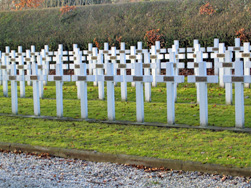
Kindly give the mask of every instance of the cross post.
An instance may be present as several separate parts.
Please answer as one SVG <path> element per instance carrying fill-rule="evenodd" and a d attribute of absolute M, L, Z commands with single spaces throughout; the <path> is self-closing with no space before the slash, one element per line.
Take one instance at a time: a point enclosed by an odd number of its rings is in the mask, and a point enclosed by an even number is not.
<path fill-rule="evenodd" d="M 201 62 L 198 62 L 199 69 L 198 71 L 198 75 L 194 76 L 188 76 L 188 82 L 191 83 L 197 83 L 198 85 L 196 89 L 200 91 L 196 93 L 199 95 L 200 116 L 200 124 L 202 127 L 206 127 L 208 124 L 208 106 L 207 87 L 207 83 L 217 83 L 218 81 L 218 77 L 216 76 L 207 76 L 206 66 L 206 62 L 202 62 L 203 58 L 203 53 L 199 51 L 199 52 L 196 53 L 196 56 L 197 60 L 201 60 Z"/>
<path fill-rule="evenodd" d="M 8 80 L 4 78 L 6 78 L 8 74 L 8 70 L 6 57 L 4 53 L 3 52 L 1 59 L 2 64 L 0 69 L 2 70 L 2 77 L 3 89 L 3 93 L 4 97 L 8 97 Z"/>

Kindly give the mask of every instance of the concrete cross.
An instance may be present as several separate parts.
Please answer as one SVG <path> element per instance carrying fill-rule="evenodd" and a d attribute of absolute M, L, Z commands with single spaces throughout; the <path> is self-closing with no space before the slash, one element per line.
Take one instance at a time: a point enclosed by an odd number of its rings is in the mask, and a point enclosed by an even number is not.
<path fill-rule="evenodd" d="M 120 45 L 120 49 L 116 50 L 116 54 L 130 54 L 130 50 L 126 50 L 125 46 L 125 42 L 121 42 Z"/>
<path fill-rule="evenodd" d="M 218 66 L 219 60 L 215 54 L 218 54 L 219 52 L 219 40 L 220 39 L 216 38 L 214 40 L 214 46 L 212 47 L 207 47 L 207 52 L 210 52 L 212 56 L 212 54 L 214 54 L 213 56 L 214 58 L 213 57 L 214 61 L 214 73 L 215 75 L 219 75 L 219 68 Z"/>
<path fill-rule="evenodd" d="M 174 72 L 174 68 L 175 62 L 170 62 L 172 61 L 164 63 L 166 64 L 166 74 L 165 76 L 161 75 L 157 76 L 156 79 L 157 82 L 164 82 L 166 83 L 167 99 L 167 120 L 168 124 L 175 124 L 175 98 L 177 87 L 176 89 L 175 84 L 184 82 L 184 76 L 175 75 Z M 175 60 L 175 52 L 171 52 L 170 55 L 170 60 L 176 61 Z"/>
<path fill-rule="evenodd" d="M 179 62 L 179 59 L 183 59 L 184 58 L 185 60 L 185 54 L 176 54 L 178 51 L 176 47 L 178 46 L 174 45 L 171 47 L 173 47 L 173 51 L 169 52 L 169 54 L 165 54 L 166 59 L 168 59 L 170 60 L 168 61 L 173 63 L 174 75 L 177 76 L 179 75 L 179 69 L 183 69 L 185 66 L 186 65 L 182 62 Z M 177 101 L 177 89 L 178 83 L 174 83 L 174 89 L 175 87 L 174 91 L 175 101 Z M 161 63 L 161 68 L 167 69 L 166 68 L 167 64 L 165 63 Z"/>
<path fill-rule="evenodd" d="M 56 56 L 56 75 L 49 75 L 48 77 L 48 81 L 55 81 L 56 83 L 56 99 L 57 113 L 57 117 L 63 117 L 63 82 L 68 81 L 70 81 L 70 76 L 68 75 L 63 75 L 63 69 L 62 58 L 62 54 L 61 56 L 60 54 Z"/>
<path fill-rule="evenodd" d="M 122 80 L 122 76 L 115 76 L 114 73 L 114 64 L 110 63 L 106 63 L 108 64 L 105 64 L 107 72 L 106 76 L 104 76 L 102 80 L 101 79 L 98 81 L 102 81 L 104 79 L 107 83 L 107 106 L 108 120 L 113 121 L 115 120 L 115 101 L 114 86 L 114 82 L 116 79 L 116 82 L 121 82 Z"/>
<path fill-rule="evenodd" d="M 95 76 L 91 75 L 87 75 L 86 67 L 86 63 L 79 63 L 75 65 L 79 65 L 79 75 L 73 75 L 72 77 L 72 81 L 80 82 L 79 83 L 79 88 L 81 92 L 80 97 L 81 114 L 81 118 L 87 119 L 88 117 L 88 107 L 87 90 L 87 81 L 95 81 Z M 78 59 L 81 60 L 82 55 L 81 54 L 77 55 L 76 53 Z"/>
<path fill-rule="evenodd" d="M 216 76 L 207 76 L 206 66 L 206 62 L 203 62 L 203 53 L 201 52 L 197 52 L 196 55 L 196 59 L 197 57 L 199 68 L 198 75 L 194 76 L 188 76 L 188 82 L 191 83 L 198 83 L 197 90 L 199 90 L 200 91 L 196 94 L 200 96 L 196 98 L 199 98 L 200 114 L 200 124 L 203 128 L 204 127 L 208 125 L 208 106 L 207 87 L 207 83 L 217 83 L 218 81 L 218 77 Z M 200 59 L 201 62 L 199 62 Z"/>
<path fill-rule="evenodd" d="M 58 46 L 58 50 L 54 52 L 54 56 L 60 55 L 63 56 L 67 56 L 68 55 L 68 51 L 64 51 L 63 48 L 63 44 L 59 44 Z"/>
<path fill-rule="evenodd" d="M 41 51 L 41 55 L 43 68 L 42 73 L 43 71 L 43 75 L 46 75 L 46 79 L 43 81 L 43 85 L 47 85 L 47 81 L 48 81 L 47 77 L 49 74 L 50 66 L 49 62 L 53 59 L 48 55 L 46 54 L 48 54 L 45 49 L 42 49 Z"/>
<path fill-rule="evenodd" d="M 244 62 L 244 75 L 250 75 L 250 68 L 246 65 L 248 61 L 249 63 L 251 56 L 250 48 L 250 44 L 249 42 L 245 42 L 243 45 L 243 53 L 238 53 L 236 56 L 236 58 L 243 58 Z M 249 83 L 245 83 L 244 86 L 248 88 L 249 88 L 250 84 Z"/>
<path fill-rule="evenodd" d="M 174 48 L 176 51 L 174 51 L 178 54 L 181 53 L 185 53 L 186 52 L 186 48 L 179 48 L 179 41 L 178 40 L 174 40 L 174 43 L 175 49 L 172 44 L 172 48 L 168 48 L 168 53 L 173 52 Z"/>
<path fill-rule="evenodd" d="M 137 45 L 136 54 L 143 54 L 147 52 L 149 51 L 147 49 L 143 49 L 142 46 L 142 42 L 140 41 L 136 43 L 138 44 Z"/>
<path fill-rule="evenodd" d="M 152 86 L 155 87 L 157 86 L 157 83 L 155 78 L 158 74 L 159 75 L 161 68 L 160 60 L 164 59 L 164 55 L 162 54 L 157 53 L 156 48 L 155 46 L 151 46 L 151 53 L 150 57 L 152 65 L 153 64 L 155 64 L 154 68 L 152 68 L 152 73 L 153 79 Z"/>
<path fill-rule="evenodd" d="M 138 60 L 138 62 L 142 62 L 142 54 L 140 54 L 136 55 L 136 48 L 135 46 L 131 46 L 130 48 L 131 52 L 130 55 L 126 55 L 126 59 L 131 61 L 131 75 L 135 75 L 135 71 L 134 66 L 135 68 L 135 64 Z M 135 85 L 135 82 L 132 82 L 131 85 L 133 87 L 135 87 L 136 83 Z"/>
<path fill-rule="evenodd" d="M 225 52 L 226 50 L 225 45 L 224 43 L 220 43 L 219 46 L 219 53 L 217 53 L 211 54 L 212 59 L 213 58 L 217 58 L 219 59 L 219 63 L 221 63 L 225 62 Z M 219 68 L 219 83 L 220 87 L 224 87 L 223 77 L 224 73 L 224 69 L 223 68 Z"/>
<path fill-rule="evenodd" d="M 47 76 L 48 75 L 44 74 L 44 70 L 46 69 L 45 65 L 46 66 L 43 62 L 43 60 L 42 55 L 38 55 L 37 58 L 37 65 L 35 68 L 34 65 L 32 70 L 34 70 L 37 76 L 38 75 L 42 77 L 44 78 L 38 81 L 39 95 L 40 98 L 43 98 L 44 90 L 43 86 L 44 86 L 43 82 L 45 81 L 43 80 L 47 80 Z"/>
<path fill-rule="evenodd" d="M 123 78 L 123 81 L 121 83 L 121 100 L 123 101 L 127 101 L 127 82 L 125 81 L 126 77 L 126 55 L 127 51 L 125 49 L 125 43 L 121 43 L 120 50 L 120 58 L 119 56 L 120 60 L 120 64 L 117 65 L 120 66 L 116 68 L 120 68 L 120 74 Z M 130 50 L 128 50 L 129 52 L 130 54 Z"/>
<path fill-rule="evenodd" d="M 43 84 L 43 80 L 47 78 L 46 77 L 44 74 L 44 76 L 38 73 L 38 67 L 39 65 L 33 61 L 31 67 L 32 65 L 32 75 L 27 75 L 25 76 L 25 80 L 30 81 L 32 82 L 33 90 L 33 101 L 34 115 L 39 116 L 40 116 L 40 99 L 39 92 L 41 89 L 39 87 L 40 83 Z M 39 55 L 37 56 L 38 60 L 42 57 Z"/>
<path fill-rule="evenodd" d="M 82 51 L 78 50 L 80 49 L 75 49 L 74 54 L 74 56 L 69 58 L 71 59 L 70 60 L 74 59 L 72 60 L 74 60 L 74 64 L 70 64 L 70 69 L 74 70 L 74 75 L 80 75 L 80 70 L 81 72 L 80 67 L 82 66 L 79 66 L 83 63 L 82 58 L 86 58 L 83 56 L 82 55 Z M 76 83 L 77 89 L 77 95 L 78 99 L 81 99 L 81 94 L 80 83 L 77 79 Z M 83 71 L 87 71 L 86 70 L 87 65 L 85 63 L 85 70 Z"/>
<path fill-rule="evenodd" d="M 25 97 L 25 80 L 24 78 L 25 74 L 24 70 L 26 69 L 27 71 L 27 66 L 24 65 L 24 58 L 22 53 L 20 53 L 15 55 L 18 55 L 18 58 L 14 57 L 12 57 L 13 61 L 15 59 L 18 63 L 17 70 L 19 71 L 19 75 L 22 79 L 23 78 L 20 82 L 20 97 L 23 98 Z"/>
<path fill-rule="evenodd" d="M 118 59 L 119 61 L 120 59 L 118 55 L 117 57 L 116 51 L 116 47 L 111 47 L 111 56 L 107 56 L 107 58 L 110 62 L 111 60 L 111 63 L 115 65 Z M 116 66 L 112 66 L 114 67 L 114 75 L 117 75 L 117 67 Z M 115 86 L 118 84 L 116 83 L 118 82 L 114 81 Z"/>
<path fill-rule="evenodd" d="M 235 127 L 238 128 L 244 128 L 244 115 L 245 117 L 244 110 L 244 83 L 251 83 L 251 76 L 249 75 L 247 75 L 243 76 L 243 62 L 241 61 L 235 61 L 235 75 L 233 76 L 229 75 L 225 75 L 224 78 L 224 82 L 227 83 L 234 83 L 235 85 Z"/>
<path fill-rule="evenodd" d="M 232 70 L 234 67 L 234 63 L 232 61 L 233 56 L 232 51 L 225 51 L 225 60 L 224 62 L 220 62 L 218 63 L 218 67 L 224 69 L 224 73 L 223 78 L 224 76 L 225 75 L 232 75 Z M 226 103 L 227 105 L 231 105 L 232 103 L 232 83 L 225 83 L 225 97 Z"/>
<path fill-rule="evenodd" d="M 155 41 L 156 53 L 158 54 L 162 54 L 167 52 L 168 51 L 164 48 L 161 48 L 161 46 L 160 41 Z"/>
<path fill-rule="evenodd" d="M 187 50 L 187 53 L 192 53 L 196 52 L 196 46 L 199 45 L 199 40 L 198 39 L 194 39 L 193 43 L 193 47 L 191 48 L 189 47 L 185 50 Z M 207 50 L 204 48 L 200 48 L 200 51 L 204 52 Z"/>
<path fill-rule="evenodd" d="M 3 53 L 1 57 L 1 63 L 0 68 L 2 72 L 2 78 L 3 92 L 4 97 L 8 97 L 8 80 L 3 78 L 6 78 L 8 75 L 8 70 L 6 57 L 4 53 Z"/>
<path fill-rule="evenodd" d="M 151 66 L 152 68 L 151 64 L 150 55 L 147 51 L 147 53 L 144 53 L 144 64 L 143 62 L 144 75 L 149 76 L 151 75 Z M 145 101 L 147 102 L 151 102 L 151 82 L 145 82 Z"/>
<path fill-rule="evenodd" d="M 243 53 L 243 49 L 244 49 L 242 45 L 241 47 L 241 43 L 240 38 L 235 38 L 235 46 L 228 46 L 228 50 L 233 51 L 235 54 L 235 60 L 237 61 L 241 61 L 239 60 L 241 59 L 236 57 L 241 55 L 238 54 L 242 51 Z"/>
<path fill-rule="evenodd" d="M 92 59 L 91 59 L 93 51 L 92 53 L 92 49 L 93 47 L 92 43 L 88 43 L 88 50 L 84 50 L 83 53 L 85 55 L 87 55 L 87 58 L 86 58 L 88 62 L 88 71 L 89 75 L 93 75 L 93 72 Z"/>
<path fill-rule="evenodd" d="M 199 53 L 203 51 L 200 51 L 200 45 L 198 44 L 199 45 L 195 45 L 195 49 L 196 53 L 194 55 L 193 53 L 194 62 L 188 62 L 187 68 L 190 69 L 194 69 L 194 75 L 197 76 L 199 75 L 199 63 L 203 62 L 204 53 L 202 53 L 202 56 L 198 56 L 197 54 L 201 54 Z M 200 100 L 199 98 L 200 96 L 199 91 L 200 93 L 200 89 L 197 88 L 197 102 L 198 104 Z M 212 64 L 211 62 L 207 62 L 206 65 L 206 69 L 211 68 L 212 68 Z M 196 87 L 198 87 L 198 83 L 196 83 Z M 201 58 L 203 59 L 200 59 Z"/>
<path fill-rule="evenodd" d="M 54 54 L 54 52 L 50 51 L 49 50 L 49 46 L 48 45 L 44 45 L 44 49 L 46 54 L 46 56 L 53 56 Z"/>
<path fill-rule="evenodd" d="M 15 51 L 13 51 L 15 50 L 11 51 L 11 56 L 10 60 L 11 64 L 11 71 L 10 76 L 7 76 L 7 80 L 10 80 L 11 82 L 11 90 L 12 106 L 12 113 L 16 115 L 18 114 L 18 104 L 17 87 L 17 81 L 23 80 L 24 79 L 17 76 L 16 70 L 16 66 Z"/>
<path fill-rule="evenodd" d="M 26 75 L 30 76 L 31 74 L 31 54 L 30 50 L 26 50 L 26 55 L 25 59 L 26 65 Z M 27 85 L 30 86 L 31 86 L 31 81 L 27 81 Z"/>
<path fill-rule="evenodd" d="M 23 98 L 25 97 L 25 87 L 24 72 L 25 67 L 24 66 L 23 56 L 18 56 L 20 57 L 16 58 L 16 53 L 13 49 L 11 52 L 11 56 L 10 61 L 12 63 L 20 62 L 19 63 L 17 67 L 18 72 L 19 70 L 20 86 L 20 97 Z"/>

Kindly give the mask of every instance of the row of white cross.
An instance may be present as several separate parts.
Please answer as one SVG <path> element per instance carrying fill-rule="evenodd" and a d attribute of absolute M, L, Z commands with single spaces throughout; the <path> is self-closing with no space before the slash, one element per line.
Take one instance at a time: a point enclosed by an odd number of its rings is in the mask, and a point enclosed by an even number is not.
<path fill-rule="evenodd" d="M 177 67 L 176 56 L 176 52 L 170 52 L 168 55 L 169 62 L 160 63 L 166 70 L 166 75 L 160 75 L 156 74 L 158 65 L 158 58 L 159 54 L 156 54 L 156 49 L 154 45 L 151 50 L 153 53 L 145 57 L 151 60 L 143 64 L 141 54 L 131 54 L 129 58 L 132 63 L 126 63 L 126 55 L 116 56 L 116 47 L 111 48 L 111 56 L 107 56 L 108 62 L 103 63 L 103 53 L 97 54 L 97 50 L 93 49 L 93 54 L 91 57 L 93 65 L 83 63 L 82 59 L 83 57 L 81 51 L 74 51 L 74 62 L 73 67 L 76 71 L 74 76 L 63 75 L 63 54 L 59 51 L 54 58 L 57 64 L 53 65 L 56 70 L 56 75 L 49 75 L 47 80 L 45 65 L 41 62 L 47 62 L 47 58 L 37 54 L 37 59 L 32 53 L 30 59 L 27 60 L 31 62 L 31 75 L 24 75 L 25 64 L 16 65 L 17 60 L 15 51 L 11 51 L 10 65 L 4 64 L 7 62 L 5 53 L 2 56 L 2 65 L 1 69 L 3 73 L 1 80 L 3 83 L 4 94 L 8 93 L 8 81 L 11 81 L 12 113 L 17 114 L 18 110 L 17 85 L 18 80 L 24 88 L 25 81 L 32 82 L 33 88 L 34 114 L 40 116 L 40 102 L 39 98 L 43 96 L 43 86 L 45 81 L 56 81 L 57 117 L 63 117 L 63 82 L 68 81 L 76 81 L 78 88 L 78 96 L 81 102 L 81 118 L 88 118 L 87 91 L 87 81 L 95 82 L 99 88 L 99 95 L 100 99 L 104 99 L 104 82 L 107 82 L 107 111 L 109 120 L 115 120 L 115 109 L 114 86 L 116 82 L 121 82 L 121 95 L 126 101 L 127 86 L 127 82 L 135 83 L 136 91 L 136 114 L 138 122 L 144 122 L 144 106 L 143 85 L 145 82 L 145 88 L 146 98 L 150 96 L 152 82 L 165 82 L 167 89 L 167 122 L 174 125 L 175 119 L 175 106 L 176 84 L 184 81 L 184 77 L 174 73 Z M 226 94 L 226 100 L 228 96 L 232 97 L 232 83 L 235 83 L 235 99 L 236 127 L 240 128 L 244 128 L 244 96 L 243 91 L 244 83 L 251 83 L 251 77 L 247 75 L 243 77 L 243 62 L 238 60 L 232 63 L 231 50 L 215 54 L 219 61 L 219 68 L 228 69 L 235 68 L 235 76 L 231 76 L 231 72 L 224 71 L 227 73 L 223 77 L 223 83 L 226 83 L 226 91 L 228 87 L 231 94 Z M 204 54 L 197 43 L 193 57 L 196 61 L 187 66 L 194 66 L 195 70 L 195 76 L 188 76 L 188 82 L 195 82 L 197 85 L 197 99 L 200 106 L 200 122 L 201 126 L 207 126 L 208 122 L 207 85 L 207 83 L 218 83 L 218 76 L 208 76 L 206 72 L 207 67 L 207 63 L 203 61 Z M 93 75 L 87 75 L 87 67 L 93 66 Z M 126 75 L 125 70 L 129 68 L 135 71 L 132 75 Z M 241 58 L 247 58 L 247 53 L 239 53 Z M 114 74 L 118 68 L 122 70 L 120 75 Z M 21 54 L 18 58 L 21 62 L 22 56 Z M 19 69 L 19 75 L 17 75 L 17 66 Z M 130 49 L 135 52 L 135 48 L 133 47 Z M 115 63 L 119 59 L 121 63 Z M 106 74 L 103 73 L 103 69 L 105 69 Z M 248 60 L 245 65 L 249 65 Z M 10 74 L 7 73 L 10 68 Z M 143 76 L 143 68 L 145 73 Z"/>
<path fill-rule="evenodd" d="M 79 72 L 72 76 L 68 75 L 63 75 L 63 70 L 62 55 L 57 54 L 55 61 L 57 62 L 55 66 L 56 71 L 56 75 L 48 75 L 48 81 L 56 81 L 57 117 L 63 117 L 63 82 L 68 81 L 76 81 L 78 88 L 78 93 L 81 103 L 81 118 L 88 118 L 87 91 L 87 82 L 89 81 L 98 83 L 99 89 L 99 96 L 104 95 L 104 82 L 107 82 L 107 103 L 108 120 L 115 120 L 115 109 L 114 86 L 114 82 L 121 82 L 121 91 L 124 89 L 123 93 L 126 93 L 127 82 L 134 82 L 136 87 L 136 114 L 138 122 L 144 122 L 144 117 L 143 84 L 151 83 L 155 80 L 156 83 L 165 81 L 167 89 L 167 120 L 169 124 L 174 124 L 175 120 L 175 97 L 176 89 L 175 84 L 184 82 L 184 76 L 174 75 L 175 55 L 175 52 L 169 53 L 170 62 L 162 63 L 166 69 L 166 75 L 155 75 L 147 74 L 143 75 L 143 69 L 154 69 L 157 65 L 155 55 L 152 59 L 153 61 L 144 68 L 140 58 L 136 58 L 135 63 L 129 64 L 120 62 L 120 64 L 109 62 L 104 64 L 94 63 L 95 66 L 93 70 L 97 73 L 93 75 L 87 75 L 87 64 L 82 62 L 82 53 L 75 54 L 76 62 L 74 66 Z M 9 76 L 6 69 L 2 69 L 3 73 L 2 80 L 4 84 L 5 93 L 7 86 L 6 82 L 11 81 L 12 113 L 17 114 L 18 112 L 17 82 L 31 81 L 33 86 L 34 115 L 40 115 L 40 102 L 39 98 L 42 96 L 43 86 L 47 76 L 37 67 L 41 66 L 41 56 L 38 55 L 37 62 L 33 58 L 31 66 L 31 75 L 24 76 L 21 72 L 17 75 L 16 67 L 17 67 L 15 59 L 11 60 L 10 68 L 11 72 Z M 207 86 L 207 83 L 218 83 L 218 76 L 208 76 L 206 72 L 207 63 L 203 61 L 203 51 L 198 51 L 194 54 L 196 59 L 195 63 L 197 72 L 195 76 L 188 76 L 188 82 L 193 82 L 197 84 L 197 91 L 198 101 L 200 105 L 200 122 L 201 126 L 207 126 L 208 122 Z M 230 74 L 223 76 L 223 82 L 227 84 L 235 83 L 235 101 L 236 127 L 240 128 L 244 128 L 244 96 L 243 91 L 244 83 L 251 83 L 251 76 L 243 76 L 243 61 L 236 61 L 234 62 L 222 62 L 220 67 L 225 68 L 235 68 L 235 77 Z M 124 70 L 129 66 L 135 71 L 133 75 L 128 75 L 124 74 L 118 75 L 114 74 L 114 67 Z M 115 61 L 116 48 L 112 48 L 112 56 L 109 57 L 111 61 Z M 232 54 L 228 51 L 218 58 L 226 58 Z M 98 73 L 99 69 L 105 69 L 106 74 L 104 75 L 102 71 Z M 12 58 L 15 58 L 15 51 L 12 51 Z M 103 56 L 99 55 L 96 60 L 100 60 Z"/>

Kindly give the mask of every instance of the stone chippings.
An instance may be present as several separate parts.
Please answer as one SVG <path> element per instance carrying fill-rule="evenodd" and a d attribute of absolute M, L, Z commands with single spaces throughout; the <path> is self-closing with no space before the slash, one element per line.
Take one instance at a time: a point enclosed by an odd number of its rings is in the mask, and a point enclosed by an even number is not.
<path fill-rule="evenodd" d="M 77 187 L 129 187 L 190 187 L 235 187 L 251 188 L 251 177 L 236 177 L 196 172 L 188 172 L 171 170 L 167 171 L 156 170 L 156 171 L 151 170 L 149 171 L 143 168 L 142 169 L 127 165 L 122 165 L 111 163 L 91 162 L 87 161 L 45 156 L 31 155 L 22 153 L 0 152 L 0 187 L 44 187 L 48 188 L 53 187 Z"/>

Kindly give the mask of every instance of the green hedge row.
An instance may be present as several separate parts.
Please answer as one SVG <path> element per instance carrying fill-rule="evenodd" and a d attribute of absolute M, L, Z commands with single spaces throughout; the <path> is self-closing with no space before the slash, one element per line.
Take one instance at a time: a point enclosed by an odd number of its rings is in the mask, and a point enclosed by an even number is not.
<path fill-rule="evenodd" d="M 45 44 L 49 45 L 51 49 L 56 50 L 59 43 L 64 44 L 66 49 L 71 49 L 73 43 L 77 43 L 82 48 L 87 48 L 88 42 L 92 42 L 95 37 L 99 43 L 103 43 L 109 41 L 110 45 L 118 46 L 119 43 L 116 41 L 116 37 L 122 37 L 122 41 L 126 42 L 127 47 L 131 45 L 136 45 L 136 41 L 143 41 L 146 48 L 147 44 L 144 40 L 144 36 L 147 31 L 153 29 L 159 29 L 164 36 L 164 47 L 170 47 L 174 40 L 180 40 L 180 45 L 184 47 L 188 46 L 192 46 L 193 39 L 199 39 L 202 46 L 213 46 L 213 38 L 219 38 L 221 42 L 225 42 L 228 45 L 233 45 L 236 31 L 243 27 L 248 32 L 251 27 L 251 2 L 242 0 L 210 0 L 205 2 L 202 0 L 175 0 L 171 1 L 143 2 L 134 3 L 102 5 L 98 5 L 79 7 L 75 10 L 61 16 L 60 8 L 4 12 L 0 12 L 0 50 L 4 51 L 4 47 L 8 45 L 13 49 L 17 49 L 17 46 L 21 45 L 25 48 L 30 48 L 30 45 L 35 45 L 39 51 Z M 213 15 L 203 15 L 199 14 L 199 8 L 208 1 L 216 11 Z"/>

